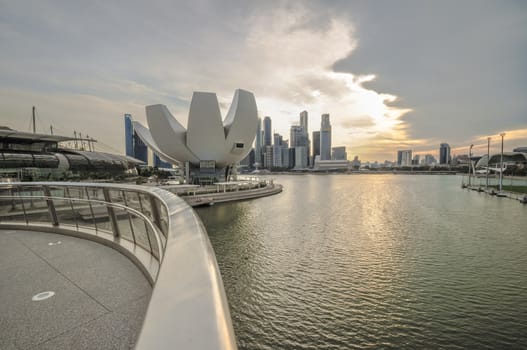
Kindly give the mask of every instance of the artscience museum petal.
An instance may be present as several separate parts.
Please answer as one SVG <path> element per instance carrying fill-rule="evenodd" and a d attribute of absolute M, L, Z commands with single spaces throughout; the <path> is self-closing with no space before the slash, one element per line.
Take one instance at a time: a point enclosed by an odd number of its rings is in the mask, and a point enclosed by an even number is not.
<path fill-rule="evenodd" d="M 207 92 L 194 92 L 191 101 L 186 129 L 174 118 L 166 106 L 158 104 L 145 107 L 149 130 L 138 122 L 134 122 L 134 127 L 142 141 L 163 159 L 173 163 L 177 162 L 188 163 L 196 168 L 203 161 L 213 161 L 217 169 L 225 168 L 243 159 L 249 152 L 256 135 L 258 116 L 256 103 L 253 93 L 238 88 L 235 93 L 227 115 L 223 121 L 216 94 Z"/>

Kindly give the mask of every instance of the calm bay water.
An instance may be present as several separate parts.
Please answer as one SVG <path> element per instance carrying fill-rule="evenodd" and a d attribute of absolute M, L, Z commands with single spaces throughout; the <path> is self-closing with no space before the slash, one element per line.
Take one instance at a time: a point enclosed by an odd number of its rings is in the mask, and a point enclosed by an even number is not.
<path fill-rule="evenodd" d="M 527 207 L 514 200 L 490 197 L 460 189 L 460 178 L 452 176 L 356 175 L 274 176 L 276 182 L 284 185 L 284 192 L 272 197 L 199 209 L 217 257 L 230 306 L 238 343 L 241 349 L 282 349 L 423 348 L 476 349 L 527 348 Z"/>

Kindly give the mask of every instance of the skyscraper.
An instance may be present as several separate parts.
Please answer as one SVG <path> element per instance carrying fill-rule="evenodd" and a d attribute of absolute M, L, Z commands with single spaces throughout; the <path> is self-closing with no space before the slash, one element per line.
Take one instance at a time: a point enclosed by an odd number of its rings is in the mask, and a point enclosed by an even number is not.
<path fill-rule="evenodd" d="M 323 114 L 321 117 L 320 141 L 320 160 L 331 160 L 331 129 L 330 118 L 329 114 Z"/>
<path fill-rule="evenodd" d="M 159 168 L 172 168 L 172 166 L 171 164 L 160 159 L 158 155 L 154 153 L 153 158 L 153 166 Z"/>
<path fill-rule="evenodd" d="M 255 162 L 262 164 L 262 131 L 261 127 L 262 122 L 261 118 L 258 118 L 256 135 L 255 144 Z"/>
<path fill-rule="evenodd" d="M 397 154 L 397 165 L 400 166 L 411 166 L 412 164 L 412 151 L 410 150 L 399 150 Z"/>
<path fill-rule="evenodd" d="M 308 127 L 308 112 L 304 110 L 300 114 L 300 126 L 302 127 L 303 131 L 303 136 L 305 140 L 307 149 L 306 157 L 309 165 L 310 149 L 309 134 Z"/>
<path fill-rule="evenodd" d="M 425 157 L 425 164 L 427 165 L 431 165 L 437 162 L 436 161 L 436 160 L 434 156 L 430 154 L 426 154 Z"/>
<path fill-rule="evenodd" d="M 273 165 L 273 146 L 269 145 L 267 146 L 265 146 L 263 150 L 263 166 L 268 169 L 271 169 Z"/>
<path fill-rule="evenodd" d="M 267 115 L 264 119 L 264 146 L 271 146 L 272 144 L 272 127 L 271 118 L 268 116 Z"/>
<path fill-rule="evenodd" d="M 132 118 L 130 114 L 124 114 L 125 130 L 125 153 L 127 156 L 134 157 L 133 152 L 133 138 L 134 134 L 132 122 Z"/>
<path fill-rule="evenodd" d="M 307 140 L 302 126 L 298 125 L 292 125 L 290 129 L 290 146 L 292 147 L 303 146 L 307 146 Z"/>
<path fill-rule="evenodd" d="M 129 113 L 124 115 L 125 129 L 125 147 L 126 155 L 142 161 L 148 164 L 148 151 L 147 147 L 143 142 L 138 136 L 133 127 L 132 121 L 132 117 Z"/>
<path fill-rule="evenodd" d="M 440 164 L 450 164 L 451 160 L 451 150 L 449 144 L 445 143 L 441 143 L 440 145 L 439 158 L 440 158 L 439 161 Z"/>
<path fill-rule="evenodd" d="M 302 111 L 300 114 L 300 126 L 302 126 L 307 134 L 308 130 L 308 112 L 306 111 Z"/>
<path fill-rule="evenodd" d="M 313 131 L 312 135 L 313 151 L 313 158 L 320 154 L 320 131 Z"/>
<path fill-rule="evenodd" d="M 303 169 L 307 168 L 307 147 L 305 146 L 299 146 L 295 147 L 295 168 L 299 169 Z"/>
<path fill-rule="evenodd" d="M 282 145 L 282 137 L 280 134 L 276 133 L 274 134 L 273 155 L 273 167 L 277 167 L 280 168 L 283 166 L 282 161 L 282 149 L 281 151 Z"/>

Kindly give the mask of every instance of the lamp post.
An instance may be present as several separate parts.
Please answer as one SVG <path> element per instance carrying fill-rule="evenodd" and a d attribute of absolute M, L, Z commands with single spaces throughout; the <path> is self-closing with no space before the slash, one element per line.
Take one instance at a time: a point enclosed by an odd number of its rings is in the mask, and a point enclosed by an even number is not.
<path fill-rule="evenodd" d="M 500 134 L 501 138 L 501 148 L 500 173 L 500 180 L 499 189 L 500 193 L 502 191 L 503 183 L 503 148 L 505 132 Z"/>
<path fill-rule="evenodd" d="M 488 142 L 487 159 L 486 177 L 486 191 L 488 191 L 489 179 L 489 175 L 490 157 L 490 143 L 491 137 L 488 137 Z"/>
<path fill-rule="evenodd" d="M 469 178 L 468 185 L 470 188 L 471 184 L 471 165 L 472 167 L 471 154 L 472 154 L 471 151 L 474 145 L 472 143 L 469 148 L 469 170 L 468 168 L 469 172 L 468 176 Z"/>

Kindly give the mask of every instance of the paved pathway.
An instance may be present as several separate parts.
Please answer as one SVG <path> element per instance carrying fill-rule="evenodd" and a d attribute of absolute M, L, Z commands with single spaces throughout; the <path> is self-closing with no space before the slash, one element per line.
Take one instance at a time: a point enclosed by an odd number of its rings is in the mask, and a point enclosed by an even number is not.
<path fill-rule="evenodd" d="M 62 235 L 26 231 L 0 230 L 0 349 L 128 349 L 133 348 L 142 323 L 152 289 L 146 279 L 134 264 L 119 252 L 95 242 Z M 55 292 L 54 296 L 41 301 L 32 301 L 33 296 L 46 291 Z"/>

